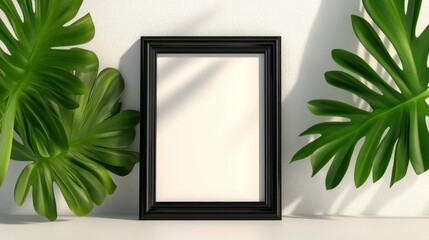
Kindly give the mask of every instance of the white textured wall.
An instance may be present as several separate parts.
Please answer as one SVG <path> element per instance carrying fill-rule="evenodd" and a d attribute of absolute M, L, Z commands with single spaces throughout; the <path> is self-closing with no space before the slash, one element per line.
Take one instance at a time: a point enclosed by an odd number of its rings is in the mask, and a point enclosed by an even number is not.
<path fill-rule="evenodd" d="M 389 189 L 390 172 L 384 180 L 376 184 L 367 183 L 357 191 L 354 187 L 352 173 L 350 169 L 341 185 L 336 190 L 326 191 L 324 187 L 325 170 L 312 179 L 310 162 L 306 160 L 292 164 L 288 164 L 294 152 L 304 145 L 308 139 L 297 137 L 299 133 L 319 120 L 306 110 L 306 102 L 311 99 L 332 97 L 352 101 L 350 96 L 329 86 L 324 82 L 323 75 L 325 71 L 337 68 L 329 57 L 332 48 L 343 48 L 353 51 L 361 50 L 351 31 L 350 14 L 362 15 L 360 1 L 330 0 L 143 0 L 86 0 L 80 14 L 88 12 L 92 14 L 96 27 L 96 37 L 87 47 L 98 54 L 102 67 L 112 67 L 119 68 L 127 81 L 124 103 L 127 108 L 139 109 L 140 65 L 139 56 L 140 52 L 139 41 L 140 36 L 195 36 L 199 35 L 228 36 L 248 36 L 265 35 L 282 36 L 283 104 L 282 108 L 283 124 L 282 140 L 283 160 L 283 211 L 285 215 L 339 215 L 414 216 L 429 215 L 429 173 L 416 177 L 411 168 L 405 179 Z M 126 178 L 117 178 L 118 188 L 116 194 L 108 199 L 105 205 L 94 210 L 94 214 L 112 215 L 117 214 L 138 214 L 138 167 Z M 16 207 L 13 201 L 13 186 L 23 165 L 13 163 L 5 183 L 0 191 L 0 213 L 34 214 L 30 200 L 21 208 Z M 70 213 L 63 201 L 59 200 L 59 212 L 65 214 Z M 428 1 L 426 0 L 423 12 L 428 12 Z M 423 19 L 427 24 L 428 16 Z M 138 143 L 133 148 L 137 149 Z"/>

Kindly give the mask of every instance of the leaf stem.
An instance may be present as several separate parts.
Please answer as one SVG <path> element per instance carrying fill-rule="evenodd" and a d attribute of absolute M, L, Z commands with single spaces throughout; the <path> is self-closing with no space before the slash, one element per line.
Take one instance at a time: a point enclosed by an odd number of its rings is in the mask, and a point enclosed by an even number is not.
<path fill-rule="evenodd" d="M 359 133 L 361 129 L 366 127 L 368 125 L 382 117 L 388 115 L 401 109 L 409 104 L 413 103 L 424 98 L 425 99 L 429 98 L 429 90 L 426 90 L 418 95 L 412 98 L 411 98 L 404 102 L 397 105 L 392 108 L 388 109 L 387 111 L 379 112 L 378 113 L 374 112 L 371 115 L 373 116 L 368 118 L 363 122 L 354 130 L 353 130 L 348 133 L 343 135 L 344 136 L 339 137 L 339 139 L 344 139 L 349 137 L 350 135 Z M 360 137 L 356 139 L 360 139 Z"/>
<path fill-rule="evenodd" d="M 9 166 L 13 140 L 14 128 L 16 110 L 17 108 L 18 96 L 19 95 L 15 94 L 9 99 L 5 113 L 3 117 L 2 128 L 2 132 L 0 138 L 0 186 L 1 186 L 5 178 Z"/>

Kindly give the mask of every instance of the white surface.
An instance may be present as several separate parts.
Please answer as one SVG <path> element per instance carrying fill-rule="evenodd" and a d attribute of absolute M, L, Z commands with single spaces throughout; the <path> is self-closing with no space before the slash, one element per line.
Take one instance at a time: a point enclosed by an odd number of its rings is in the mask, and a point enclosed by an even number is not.
<path fill-rule="evenodd" d="M 199 35 L 236 36 L 242 35 L 246 36 L 265 35 L 282 36 L 282 77 L 283 81 L 282 106 L 283 207 L 283 214 L 337 215 L 416 216 L 429 216 L 429 192 L 426 188 L 429 184 L 429 173 L 416 177 L 411 168 L 404 180 L 390 189 L 388 184 L 390 173 L 386 174 L 385 179 L 376 184 L 366 183 L 361 189 L 355 190 L 351 168 L 339 188 L 327 192 L 324 187 L 325 170 L 312 179 L 310 162 L 306 160 L 292 164 L 288 164 L 293 154 L 309 140 L 305 138 L 299 138 L 298 134 L 319 120 L 306 110 L 306 101 L 317 98 L 335 98 L 353 102 L 350 95 L 327 85 L 322 77 L 325 71 L 339 68 L 330 59 L 330 51 L 335 48 L 342 48 L 352 51 L 361 51 L 353 34 L 350 19 L 351 14 L 362 15 L 360 1 L 329 0 L 145 0 L 86 0 L 79 14 L 91 13 L 96 26 L 96 37 L 87 47 L 98 54 L 102 67 L 119 67 L 127 82 L 124 101 L 124 106 L 128 108 L 139 109 L 140 53 L 139 36 L 166 36 L 170 35 L 193 36 Z M 108 199 L 105 205 L 94 210 L 98 214 L 136 214 L 138 210 L 138 172 L 136 168 L 131 175 L 124 178 L 115 178 L 118 185 L 117 193 Z M 30 200 L 21 209 L 13 203 L 13 187 L 17 177 L 23 166 L 21 163 L 12 163 L 11 171 L 0 192 L 0 213 L 13 213 L 34 214 Z M 421 20 L 421 26 L 425 26 L 429 21 L 429 0 L 424 0 L 423 14 Z M 59 198 L 59 213 L 70 213 L 64 202 Z M 136 142 L 133 149 L 138 149 Z"/>
<path fill-rule="evenodd" d="M 259 187 L 263 185 L 263 152 L 263 133 L 260 132 L 263 126 L 260 121 L 263 116 L 263 96 L 264 58 L 263 54 L 159 54 L 157 58 L 157 131 L 156 154 L 156 200 L 161 202 L 170 201 L 265 201 L 259 197 L 264 195 L 264 191 Z"/>
<path fill-rule="evenodd" d="M 373 219 L 357 218 L 333 218 L 329 217 L 317 219 L 307 218 L 286 218 L 282 221 L 138 221 L 133 217 L 126 217 L 122 219 L 106 218 L 86 218 L 66 217 L 60 218 L 58 222 L 52 223 L 44 222 L 33 216 L 0 216 L 0 230 L 2 239 L 27 240 L 51 240 L 102 239 L 106 240 L 129 239 L 160 240 L 186 240 L 193 239 L 216 240 L 282 240 L 286 239 L 297 240 L 363 240 L 381 240 L 385 239 L 394 240 L 410 239 L 415 240 L 427 240 L 427 219 L 389 219 L 377 218 Z"/>

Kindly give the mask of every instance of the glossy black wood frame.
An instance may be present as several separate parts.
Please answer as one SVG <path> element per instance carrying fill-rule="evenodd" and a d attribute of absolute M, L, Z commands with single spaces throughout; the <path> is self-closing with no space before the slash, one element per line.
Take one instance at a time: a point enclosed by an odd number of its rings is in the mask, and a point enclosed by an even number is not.
<path fill-rule="evenodd" d="M 141 112 L 142 116 L 141 133 L 140 195 L 140 211 L 139 216 L 141 220 L 281 220 L 281 153 L 280 149 L 281 143 L 281 81 L 280 77 L 281 61 L 281 37 L 142 37 L 141 42 L 141 71 Z M 265 150 L 265 202 L 156 202 L 156 145 L 156 122 L 157 64 L 157 54 L 184 54 L 182 53 L 201 54 L 229 54 L 233 53 L 242 54 L 250 53 L 264 54 L 265 60 L 264 92 Z"/>

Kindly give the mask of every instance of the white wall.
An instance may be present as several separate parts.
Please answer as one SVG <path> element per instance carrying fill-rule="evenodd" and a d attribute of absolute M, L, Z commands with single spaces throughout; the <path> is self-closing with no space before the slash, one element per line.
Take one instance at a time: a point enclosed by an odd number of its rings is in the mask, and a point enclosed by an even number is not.
<path fill-rule="evenodd" d="M 405 179 L 390 189 L 388 182 L 390 174 L 386 175 L 385 179 L 376 184 L 367 183 L 359 189 L 355 190 L 351 168 L 339 188 L 327 192 L 324 187 L 325 170 L 312 179 L 310 162 L 306 160 L 292 164 L 288 164 L 293 154 L 309 140 L 297 137 L 299 133 L 319 120 L 306 110 L 306 102 L 311 99 L 333 97 L 353 102 L 350 96 L 329 86 L 324 82 L 323 75 L 325 71 L 337 68 L 329 57 L 332 48 L 343 48 L 353 51 L 360 50 L 350 26 L 350 14 L 361 14 L 360 1 L 328 0 L 138 0 L 86 0 L 80 14 L 88 12 L 92 14 L 96 27 L 96 37 L 87 47 L 98 54 L 102 67 L 115 67 L 120 69 L 127 82 L 124 101 L 126 108 L 139 109 L 140 53 L 139 40 L 140 36 L 171 36 L 175 35 L 188 36 L 206 35 L 221 36 L 250 36 L 265 35 L 282 36 L 283 104 L 282 108 L 283 126 L 282 138 L 283 162 L 283 214 L 288 215 L 349 215 L 358 216 L 365 215 L 388 216 L 419 216 L 429 214 L 429 192 L 427 188 L 429 181 L 429 173 L 416 177 L 411 168 Z M 115 178 L 118 185 L 117 193 L 108 199 L 105 205 L 94 210 L 94 214 L 112 215 L 117 214 L 138 214 L 138 167 L 126 178 Z M 34 214 L 30 200 L 21 208 L 16 207 L 13 201 L 13 189 L 17 176 L 23 165 L 13 163 L 5 183 L 0 191 L 0 213 Z M 59 200 L 59 212 L 65 214 L 70 213 L 63 201 Z M 429 9 L 425 0 L 425 13 Z M 139 145 L 136 141 L 134 149 Z"/>

